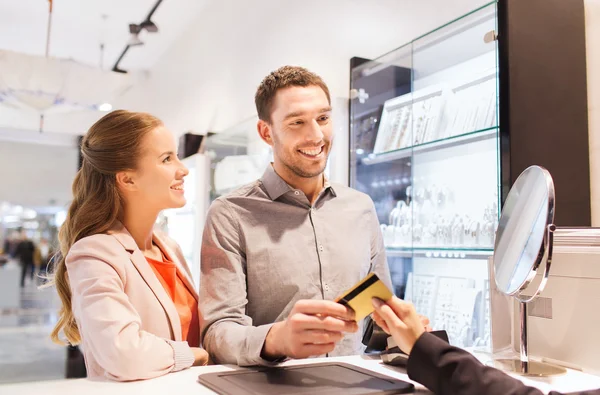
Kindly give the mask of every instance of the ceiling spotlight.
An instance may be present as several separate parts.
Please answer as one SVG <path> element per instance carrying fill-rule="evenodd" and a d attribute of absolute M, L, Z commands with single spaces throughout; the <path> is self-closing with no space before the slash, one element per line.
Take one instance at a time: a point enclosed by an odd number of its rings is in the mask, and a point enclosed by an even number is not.
<path fill-rule="evenodd" d="M 124 49 L 120 56 L 119 56 L 112 69 L 113 72 L 126 73 L 126 71 L 119 68 L 119 64 L 128 51 L 132 46 L 141 45 L 144 43 L 139 39 L 139 34 L 143 29 L 150 33 L 154 33 L 158 32 L 158 28 L 156 24 L 152 22 L 152 18 L 154 14 L 163 1 L 164 0 L 156 0 L 154 4 L 149 12 L 142 22 L 138 24 L 130 24 L 129 29 L 131 36 Z"/>
<path fill-rule="evenodd" d="M 109 103 L 103 103 L 98 106 L 98 110 L 104 112 L 108 112 L 112 110 L 112 105 Z"/>
<path fill-rule="evenodd" d="M 132 46 L 136 46 L 145 44 L 139 39 L 139 34 L 141 30 L 141 26 L 136 24 L 130 24 L 129 27 L 129 31 L 131 35 L 129 41 L 128 39 L 127 45 Z"/>
<path fill-rule="evenodd" d="M 136 35 L 140 33 L 141 29 L 142 29 L 140 25 L 135 24 L 131 23 L 133 24 L 129 24 L 129 33 L 133 35 L 135 34 Z"/>
<path fill-rule="evenodd" d="M 158 32 L 158 28 L 156 24 L 153 22 L 149 20 L 145 20 L 138 26 L 142 29 L 144 29 L 149 32 L 152 33 Z"/>
<path fill-rule="evenodd" d="M 131 35 L 130 39 L 128 40 L 127 45 L 132 46 L 137 46 L 145 44 L 142 42 L 137 34 L 134 35 Z"/>

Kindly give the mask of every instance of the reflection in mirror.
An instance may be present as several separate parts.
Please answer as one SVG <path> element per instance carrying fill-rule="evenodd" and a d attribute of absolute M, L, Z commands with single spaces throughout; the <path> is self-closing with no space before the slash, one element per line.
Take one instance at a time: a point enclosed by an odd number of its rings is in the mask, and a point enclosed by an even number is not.
<path fill-rule="evenodd" d="M 525 170 L 519 177 L 511 189 L 505 203 L 497 232 L 494 254 L 494 264 L 496 284 L 499 289 L 506 294 L 513 295 L 527 286 L 534 276 L 542 256 L 544 237 L 548 227 L 553 221 L 553 208 L 549 206 L 550 201 L 549 196 L 553 199 L 554 193 L 550 176 L 546 170 L 537 166 L 532 166 Z"/>

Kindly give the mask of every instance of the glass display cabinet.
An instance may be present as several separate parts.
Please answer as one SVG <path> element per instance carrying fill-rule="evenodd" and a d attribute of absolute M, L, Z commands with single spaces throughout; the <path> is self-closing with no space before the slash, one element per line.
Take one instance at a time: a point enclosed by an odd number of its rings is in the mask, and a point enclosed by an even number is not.
<path fill-rule="evenodd" d="M 499 187 L 498 60 L 496 34 L 497 9 L 495 1 L 437 29 L 375 60 L 353 58 L 351 63 L 350 140 L 350 185 L 373 198 L 383 233 L 395 294 L 414 303 L 418 312 L 430 318 L 434 329 L 446 329 L 452 344 L 463 347 L 489 347 L 490 338 L 487 259 L 492 255 L 495 231 L 499 216 Z"/>
<path fill-rule="evenodd" d="M 272 156 L 270 147 L 259 138 L 256 127 L 258 120 L 257 116 L 253 116 L 220 132 L 212 134 L 207 138 L 206 149 L 206 154 L 211 159 L 210 186 L 210 202 L 218 197 L 232 191 L 261 177 Z"/>

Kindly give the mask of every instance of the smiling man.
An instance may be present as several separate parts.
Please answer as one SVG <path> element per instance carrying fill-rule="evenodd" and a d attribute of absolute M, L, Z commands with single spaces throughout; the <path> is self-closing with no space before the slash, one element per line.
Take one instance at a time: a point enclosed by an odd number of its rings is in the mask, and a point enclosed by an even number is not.
<path fill-rule="evenodd" d="M 204 231 L 201 255 L 200 313 L 203 345 L 215 362 L 243 365 L 265 365 L 287 358 L 301 358 L 325 355 L 337 356 L 361 353 L 362 322 L 357 324 L 352 311 L 332 300 L 351 287 L 370 272 L 375 272 L 389 288 L 391 284 L 380 228 L 373 203 L 367 195 L 344 186 L 329 183 L 323 174 L 333 142 L 330 93 L 322 78 L 303 68 L 286 66 L 268 74 L 257 89 L 255 99 L 259 120 L 257 126 L 260 137 L 273 148 L 274 160 L 260 179 L 216 200 L 209 210 Z"/>

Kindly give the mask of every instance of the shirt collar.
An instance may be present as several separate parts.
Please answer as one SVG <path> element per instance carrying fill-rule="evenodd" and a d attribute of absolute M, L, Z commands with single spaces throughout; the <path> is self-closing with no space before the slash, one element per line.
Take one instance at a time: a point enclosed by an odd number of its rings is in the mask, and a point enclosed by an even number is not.
<path fill-rule="evenodd" d="M 329 189 L 329 190 L 334 197 L 337 197 L 337 195 L 333 187 L 333 186 L 327 178 L 325 176 L 324 181 L 324 188 L 322 189 L 326 190 Z"/>
<path fill-rule="evenodd" d="M 291 186 L 286 183 L 275 171 L 272 165 L 273 164 L 269 164 L 266 169 L 261 179 L 262 184 L 265 186 L 268 196 L 274 201 L 286 193 L 290 191 L 294 190 Z M 337 196 L 331 184 L 327 178 L 325 178 L 324 187 L 324 191 L 328 189 L 330 190 L 333 196 Z"/>
<path fill-rule="evenodd" d="M 287 192 L 293 189 L 276 173 L 272 165 L 273 164 L 269 164 L 266 169 L 261 179 L 261 181 L 265 187 L 268 194 L 270 198 L 274 201 Z"/>

